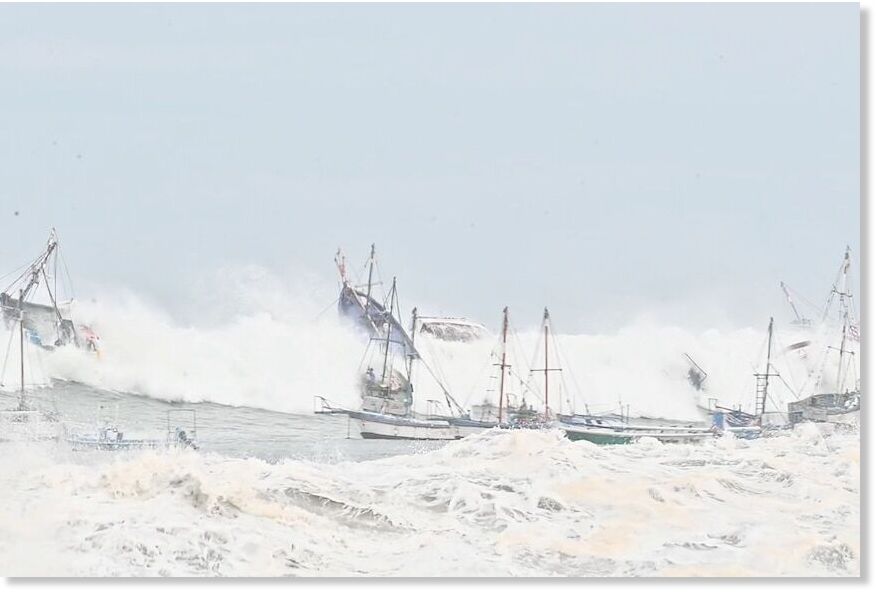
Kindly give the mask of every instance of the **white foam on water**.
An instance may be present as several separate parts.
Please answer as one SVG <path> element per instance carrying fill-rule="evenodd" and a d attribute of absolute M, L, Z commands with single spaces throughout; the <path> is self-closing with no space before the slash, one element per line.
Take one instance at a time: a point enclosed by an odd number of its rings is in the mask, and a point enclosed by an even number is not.
<path fill-rule="evenodd" d="M 180 575 L 269 576 L 279 575 L 680 576 L 852 576 L 860 574 L 860 459 L 858 434 L 823 434 L 811 424 L 781 436 L 751 442 L 725 438 L 699 445 L 665 445 L 652 441 L 623 446 L 600 446 L 567 440 L 558 432 L 493 430 L 426 453 L 368 461 L 327 464 L 291 460 L 274 464 L 254 459 L 233 459 L 214 454 L 149 452 L 95 458 L 89 463 L 53 447 L 2 448 L 7 467 L 0 477 L 0 573 L 11 576 L 36 575 L 114 576 Z"/>

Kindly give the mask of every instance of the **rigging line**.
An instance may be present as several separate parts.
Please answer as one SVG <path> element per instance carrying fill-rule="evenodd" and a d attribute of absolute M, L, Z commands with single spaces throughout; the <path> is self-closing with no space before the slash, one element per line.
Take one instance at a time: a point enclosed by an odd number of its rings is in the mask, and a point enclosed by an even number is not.
<path fill-rule="evenodd" d="M 586 399 L 583 398 L 583 393 L 578 382 L 575 374 L 572 370 L 572 366 L 564 350 L 560 349 L 558 345 L 555 344 L 555 350 L 558 354 L 558 358 L 562 367 L 568 369 L 568 373 L 574 385 L 575 389 L 572 396 L 573 398 L 573 414 L 575 411 L 574 407 L 577 405 L 577 397 L 581 396 L 583 401 L 586 402 Z M 567 373 L 563 373 L 564 376 Z"/>
<path fill-rule="evenodd" d="M 62 250 L 60 249 L 60 245 L 58 245 L 58 256 L 62 264 L 64 271 L 64 277 L 69 288 L 70 300 L 75 299 L 75 292 L 73 284 L 72 275 L 70 274 L 68 266 Z"/>
<path fill-rule="evenodd" d="M 775 375 L 779 377 L 779 378 L 788 390 L 794 395 L 796 399 L 800 399 L 799 393 L 785 380 L 784 376 L 780 373 L 776 372 Z M 771 400 L 773 396 L 769 396 Z"/>
<path fill-rule="evenodd" d="M 484 373 L 484 369 L 485 369 L 493 365 L 493 357 L 491 353 L 491 357 L 487 357 L 485 361 L 478 370 L 475 376 L 476 377 L 475 382 L 469 389 L 465 402 L 467 405 L 470 401 L 480 383 L 480 379 Z M 492 377 L 487 377 L 487 387 L 489 388 Z"/>
<path fill-rule="evenodd" d="M 436 375 L 429 364 L 424 359 L 420 358 L 421 363 L 435 380 L 447 400 L 448 405 L 452 410 L 451 404 L 452 403 L 460 414 L 464 414 L 465 411 L 452 396 L 449 391 L 442 382 Z"/>
<path fill-rule="evenodd" d="M 14 274 L 21 272 L 25 269 L 29 267 L 32 263 L 26 263 L 0 276 L 0 281 L 2 281 Z M 19 280 L 24 276 L 24 274 L 20 274 L 9 288 L 10 288 Z"/>
<path fill-rule="evenodd" d="M 431 340 L 421 339 L 419 343 L 421 345 L 426 341 L 426 351 L 434 366 L 435 373 L 439 376 L 435 381 L 443 382 L 450 391 L 450 382 L 446 374 L 440 364 L 440 357 L 435 352 L 434 344 L 431 343 Z"/>
<path fill-rule="evenodd" d="M 773 337 L 776 343 L 777 349 L 779 353 L 778 356 L 785 360 L 787 373 L 790 376 L 791 382 L 796 384 L 796 380 L 794 376 L 792 365 L 787 364 L 787 357 L 788 353 L 785 348 L 783 341 L 780 338 L 779 332 L 774 330 Z M 796 391 L 790 387 L 793 394 Z M 774 363 L 773 366 L 775 368 Z"/>
<path fill-rule="evenodd" d="M 2 373 L 0 373 L 0 385 L 4 384 L 7 366 L 8 361 L 10 353 L 12 349 L 12 342 L 15 332 L 10 329 L 9 336 L 9 343 L 8 341 L 6 352 L 2 369 Z"/>
<path fill-rule="evenodd" d="M 339 302 L 340 298 L 340 296 L 336 297 L 331 303 L 322 310 L 314 317 L 314 321 L 320 319 L 328 310 Z"/>

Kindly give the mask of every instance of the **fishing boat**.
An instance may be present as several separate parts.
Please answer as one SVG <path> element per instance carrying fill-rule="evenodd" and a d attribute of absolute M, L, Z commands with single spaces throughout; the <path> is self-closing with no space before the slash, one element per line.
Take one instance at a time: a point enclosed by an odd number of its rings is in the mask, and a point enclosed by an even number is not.
<path fill-rule="evenodd" d="M 532 406 L 538 395 L 532 385 L 532 374 L 545 369 L 530 369 L 528 378 L 516 373 L 511 362 L 509 348 L 510 325 L 509 308 L 503 307 L 501 330 L 498 344 L 491 354 L 497 374 L 491 377 L 492 386 L 488 387 L 482 401 L 471 406 L 471 412 L 462 411 L 454 415 L 433 417 L 446 420 L 463 434 L 470 434 L 492 428 L 519 429 L 537 429 L 550 427 L 552 419 L 552 412 L 548 405 L 547 373 L 545 376 L 544 407 L 541 411 Z M 545 373 L 560 369 L 548 368 L 546 351 Z M 512 381 L 518 379 L 518 390 L 511 389 Z M 549 312 L 545 309 L 546 324 L 549 319 Z M 527 394 L 531 398 L 527 402 Z"/>
<path fill-rule="evenodd" d="M 368 308 L 370 322 L 374 325 L 374 335 L 370 338 L 363 361 L 365 369 L 361 374 L 359 383 L 360 409 L 350 409 L 334 406 L 325 398 L 318 397 L 319 406 L 318 413 L 345 414 L 358 425 L 360 436 L 366 439 L 437 440 L 455 440 L 463 437 L 465 432 L 445 419 L 419 415 L 414 412 L 414 388 L 411 378 L 416 364 L 432 370 L 421 358 L 412 339 L 394 316 L 399 309 L 398 302 L 397 282 L 394 277 L 387 301 L 388 307 L 383 308 L 383 318 L 378 320 L 370 314 L 374 309 Z M 462 410 L 433 372 L 432 374 L 442 389 L 449 409 Z"/>
<path fill-rule="evenodd" d="M 73 302 L 72 295 L 64 301 L 60 294 L 64 284 L 70 286 L 69 277 L 60 254 L 60 246 L 56 231 L 52 229 L 45 248 L 32 262 L 26 265 L 23 269 L 0 294 L 0 312 L 8 330 L 22 320 L 30 341 L 41 348 L 49 350 L 70 344 L 95 353 L 99 350 L 99 337 L 93 329 L 85 325 L 75 324 L 70 315 Z M 44 291 L 44 295 L 37 294 Z"/>
<path fill-rule="evenodd" d="M 627 444 L 635 442 L 643 438 L 653 438 L 664 443 L 688 443 L 701 442 L 715 437 L 716 431 L 710 427 L 687 425 L 671 425 L 663 424 L 645 425 L 633 424 L 626 422 L 617 422 L 596 418 L 571 415 L 561 415 L 557 418 L 568 439 L 574 441 L 583 440 L 602 445 Z"/>
<path fill-rule="evenodd" d="M 92 432 L 84 432 L 68 434 L 65 439 L 72 451 L 123 451 L 168 448 L 185 448 L 198 449 L 197 438 L 197 421 L 195 409 L 176 409 L 167 411 L 167 425 L 164 439 L 133 438 L 125 435 L 118 427 L 117 417 L 113 419 L 99 416 L 97 429 Z M 179 414 L 191 415 L 184 422 L 180 421 Z M 182 428 L 182 424 L 188 424 L 188 430 Z"/>
<path fill-rule="evenodd" d="M 0 410 L 0 440 L 11 441 L 40 441 L 57 439 L 60 435 L 61 429 L 57 413 L 40 409 L 34 406 L 28 397 L 25 379 L 25 361 L 27 357 L 26 347 L 29 342 L 25 340 L 26 333 L 24 312 L 20 304 L 24 301 L 18 298 L 19 312 L 16 323 L 10 332 L 10 341 L 6 351 L 2 371 L 0 375 L 0 387 L 5 386 L 6 364 L 12 349 L 13 338 L 18 334 L 19 356 L 19 383 L 18 398 L 16 407 L 6 410 Z"/>
<path fill-rule="evenodd" d="M 665 443 L 691 443 L 713 438 L 716 433 L 713 427 L 707 424 L 678 422 L 640 417 L 631 422 L 629 406 L 619 402 L 617 411 L 609 411 L 601 414 L 591 413 L 585 404 L 586 413 L 558 413 L 554 415 L 555 425 L 562 429 L 568 438 L 573 441 L 583 440 L 602 445 L 627 444 L 635 442 L 643 438 L 653 438 Z M 537 369 L 544 373 L 544 393 L 548 394 L 549 376 L 550 371 L 562 373 L 563 369 L 558 360 L 552 369 L 548 356 L 548 345 L 553 343 L 555 351 L 560 352 L 556 341 L 547 338 L 554 335 L 549 315 L 546 308 L 543 322 L 545 356 L 543 369 Z M 688 379 L 698 390 L 702 390 L 707 374 L 695 363 L 691 357 L 685 354 L 690 364 Z M 547 415 L 547 394 L 545 400 L 545 410 Z"/>
<path fill-rule="evenodd" d="M 860 421 L 860 381 L 856 361 L 856 346 L 860 341 L 860 330 L 855 314 L 853 298 L 849 283 L 849 275 L 851 263 L 850 250 L 847 246 L 837 279 L 833 283 L 822 318 L 822 324 L 826 323 L 835 302 L 838 306 L 840 328 L 839 342 L 828 345 L 823 356 L 821 367 L 814 378 L 814 387 L 811 395 L 788 404 L 788 417 L 792 425 L 804 422 L 829 423 L 839 425 L 858 426 Z M 836 374 L 833 382 L 827 375 L 827 368 L 835 353 L 836 357 L 835 366 Z"/>

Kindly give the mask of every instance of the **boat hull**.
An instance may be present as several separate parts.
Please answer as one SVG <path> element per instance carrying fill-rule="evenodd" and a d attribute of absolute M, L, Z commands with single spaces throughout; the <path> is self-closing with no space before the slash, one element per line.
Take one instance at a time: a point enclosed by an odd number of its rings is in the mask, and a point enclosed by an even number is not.
<path fill-rule="evenodd" d="M 566 437 L 573 441 L 585 440 L 599 445 L 620 444 L 628 444 L 643 438 L 653 438 L 663 443 L 692 443 L 701 442 L 715 437 L 715 433 L 709 430 L 700 429 L 696 430 L 680 430 L 675 427 L 634 427 L 598 428 L 581 425 L 561 424 L 560 428 L 565 432 Z"/>
<path fill-rule="evenodd" d="M 410 418 L 363 412 L 356 412 L 352 411 L 347 414 L 358 423 L 361 438 L 368 439 L 442 441 L 456 440 L 462 437 L 457 429 L 445 421 L 426 421 Z"/>

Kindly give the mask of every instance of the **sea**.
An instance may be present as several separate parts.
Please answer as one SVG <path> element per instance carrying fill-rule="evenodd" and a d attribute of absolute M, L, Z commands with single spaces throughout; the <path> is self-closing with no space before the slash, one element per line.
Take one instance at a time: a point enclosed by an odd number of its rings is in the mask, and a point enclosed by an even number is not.
<path fill-rule="evenodd" d="M 338 405 L 355 406 L 356 369 L 362 362 L 363 338 L 334 314 L 290 319 L 264 312 L 235 315 L 215 325 L 183 325 L 143 304 L 129 302 L 99 309 L 91 322 L 102 338 L 99 356 L 72 348 L 26 352 L 26 393 L 32 406 L 55 413 L 67 434 L 90 431 L 110 420 L 126 437 L 161 440 L 180 425 L 196 438 L 200 448 L 78 452 L 66 441 L 0 440 L 0 574 L 7 576 L 481 576 L 504 577 L 860 576 L 861 570 L 860 434 L 807 423 L 766 438 L 743 440 L 728 435 L 697 444 L 663 444 L 647 438 L 633 444 L 604 446 L 570 441 L 558 430 L 491 430 L 449 443 L 363 440 L 345 416 L 317 415 L 319 395 Z M 765 342 L 762 328 L 696 331 L 644 323 L 606 334 L 558 335 L 566 379 L 557 383 L 552 407 L 566 411 L 629 409 L 641 416 L 703 422 L 701 402 L 709 397 L 746 408 L 754 398 L 753 377 Z M 423 356 L 466 408 L 486 397 L 496 335 L 469 344 L 420 340 Z M 0 410 L 16 406 L 19 361 L 12 336 L 0 334 L 13 347 L 3 366 Z M 789 384 L 806 386 L 808 361 L 795 349 L 784 373 Z M 514 334 L 515 346 L 529 359 L 540 335 L 535 324 Z M 685 352 L 709 372 L 705 393 L 690 385 Z M 431 374 L 419 372 L 414 393 L 421 405 L 436 392 Z M 769 405 L 782 406 L 780 388 Z"/>

